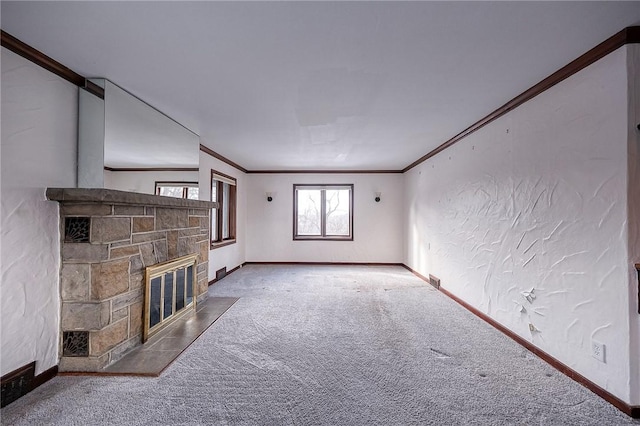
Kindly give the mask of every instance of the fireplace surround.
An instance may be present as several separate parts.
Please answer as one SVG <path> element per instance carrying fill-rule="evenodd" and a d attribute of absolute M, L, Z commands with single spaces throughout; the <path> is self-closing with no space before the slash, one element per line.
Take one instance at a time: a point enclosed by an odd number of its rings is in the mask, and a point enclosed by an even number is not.
<path fill-rule="evenodd" d="M 190 200 L 104 189 L 48 188 L 46 194 L 48 199 L 60 203 L 61 265 L 60 274 L 61 310 L 60 357 L 59 369 L 63 372 L 99 372 L 142 343 L 145 317 L 144 301 L 146 268 L 183 258 L 193 259 L 193 303 L 203 302 L 207 296 L 210 210 L 217 204 L 205 201 Z"/>

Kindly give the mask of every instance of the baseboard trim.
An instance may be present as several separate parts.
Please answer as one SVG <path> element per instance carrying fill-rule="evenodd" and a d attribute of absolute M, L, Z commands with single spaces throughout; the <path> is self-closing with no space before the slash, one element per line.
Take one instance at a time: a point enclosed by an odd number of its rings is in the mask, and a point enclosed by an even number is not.
<path fill-rule="evenodd" d="M 6 395 L 2 394 L 2 402 L 1 406 L 4 407 L 14 402 L 35 389 L 53 378 L 58 374 L 58 366 L 56 365 L 37 375 L 29 375 L 24 391 L 17 397 L 9 401 L 5 400 Z M 31 370 L 31 374 L 35 370 L 36 362 L 34 361 L 11 372 L 4 375 L 0 380 L 3 385 L 7 382 L 12 380 L 30 371 L 27 370 Z"/>
<path fill-rule="evenodd" d="M 52 379 L 58 375 L 58 370 L 59 368 L 57 364 L 34 377 L 32 384 L 31 390 L 32 390 L 42 385 L 48 381 Z"/>
<path fill-rule="evenodd" d="M 208 284 L 208 286 L 210 286 L 216 283 L 221 280 L 225 277 L 236 271 L 241 268 L 245 264 L 240 264 L 234 268 L 226 272 L 226 273 L 223 278 L 219 279 L 215 278 L 214 279 L 209 281 Z"/>
<path fill-rule="evenodd" d="M 329 266 L 405 266 L 401 263 L 395 263 L 373 262 L 307 262 L 285 261 L 280 261 L 276 262 L 272 261 L 251 261 L 243 263 L 243 266 L 248 265 L 307 265 L 320 266 L 324 265 Z"/>
<path fill-rule="evenodd" d="M 72 376 L 111 377 L 159 377 L 161 374 L 149 373 L 129 373 L 107 372 L 92 372 L 72 371 L 67 372 L 61 372 L 57 375 L 65 377 L 66 376 Z"/>
<path fill-rule="evenodd" d="M 405 264 L 400 265 L 416 276 L 424 281 L 428 283 L 430 283 L 430 281 L 428 277 L 426 277 L 418 272 L 414 270 Z"/>
<path fill-rule="evenodd" d="M 440 291 L 475 315 L 494 327 L 513 340 L 568 377 L 584 386 L 600 397 L 608 402 L 629 416 L 636 417 L 640 416 L 640 407 L 631 406 L 593 382 L 542 350 L 490 317 L 448 291 L 441 287 Z"/>
<path fill-rule="evenodd" d="M 289 170 L 248 170 L 247 174 L 398 174 L 403 173 L 402 170 L 391 170 L 373 169 L 369 170 L 365 169 L 361 170 L 348 169 L 344 170 L 323 170 L 319 169 L 313 170 L 301 170 L 297 169 Z"/>
<path fill-rule="evenodd" d="M 585 377 L 534 345 L 495 320 L 458 297 L 442 287 L 438 290 L 456 302 L 469 311 L 495 328 L 531 352 L 563 374 L 582 385 L 632 418 L 640 418 L 640 406 L 635 406 L 628 404 Z M 429 279 L 425 277 L 406 265 L 402 264 L 405 268 L 424 281 L 429 282 Z"/>

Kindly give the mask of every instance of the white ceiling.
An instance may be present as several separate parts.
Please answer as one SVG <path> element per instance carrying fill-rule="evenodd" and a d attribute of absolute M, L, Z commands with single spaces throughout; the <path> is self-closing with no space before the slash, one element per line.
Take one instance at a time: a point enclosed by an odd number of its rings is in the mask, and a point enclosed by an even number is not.
<path fill-rule="evenodd" d="M 6 2 L 1 2 L 2 29 L 87 77 L 106 77 L 201 135 L 201 143 L 250 170 L 273 169 L 364 169 L 399 170 L 626 26 L 640 25 L 640 2 Z"/>

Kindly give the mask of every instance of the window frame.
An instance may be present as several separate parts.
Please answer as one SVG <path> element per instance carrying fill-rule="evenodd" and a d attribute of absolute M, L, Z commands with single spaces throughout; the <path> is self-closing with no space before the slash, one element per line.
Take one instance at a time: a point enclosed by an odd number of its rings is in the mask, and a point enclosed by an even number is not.
<path fill-rule="evenodd" d="M 189 188 L 199 188 L 199 182 L 185 181 L 155 181 L 155 195 L 162 196 L 160 193 L 160 187 L 182 187 L 183 192 L 182 193 L 182 199 L 188 199 L 188 192 Z"/>
<path fill-rule="evenodd" d="M 354 241 L 354 184 L 293 184 L 293 241 Z M 317 236 L 307 235 L 298 235 L 298 189 L 317 189 L 321 190 L 321 210 L 320 214 L 321 220 L 321 235 Z M 326 190 L 349 189 L 349 236 L 327 235 L 326 228 Z"/>
<path fill-rule="evenodd" d="M 227 200 L 223 199 L 215 201 L 219 206 L 211 209 L 210 228 L 210 248 L 211 250 L 236 243 L 237 233 L 237 179 L 233 177 L 212 169 L 211 173 L 209 197 L 213 202 L 213 186 L 216 181 L 216 194 L 224 194 L 223 187 L 226 182 L 229 186 L 229 195 Z M 228 205 L 228 216 L 229 237 L 226 238 L 222 237 L 223 232 L 224 212 Z M 214 221 L 213 223 L 214 215 L 216 220 L 215 224 L 216 226 L 216 239 L 213 238 L 214 234 Z"/>

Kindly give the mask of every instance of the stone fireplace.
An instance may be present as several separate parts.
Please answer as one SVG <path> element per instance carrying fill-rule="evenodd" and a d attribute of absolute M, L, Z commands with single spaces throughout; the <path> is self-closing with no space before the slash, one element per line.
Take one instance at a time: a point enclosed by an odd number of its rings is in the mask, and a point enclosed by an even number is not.
<path fill-rule="evenodd" d="M 207 298 L 210 212 L 215 203 L 158 196 L 103 189 L 68 189 L 48 188 L 47 197 L 60 203 L 61 253 L 60 287 L 62 304 L 61 313 L 60 372 L 98 372 L 119 359 L 132 349 L 142 344 L 144 325 L 145 268 L 186 257 L 193 258 L 195 304 Z"/>

